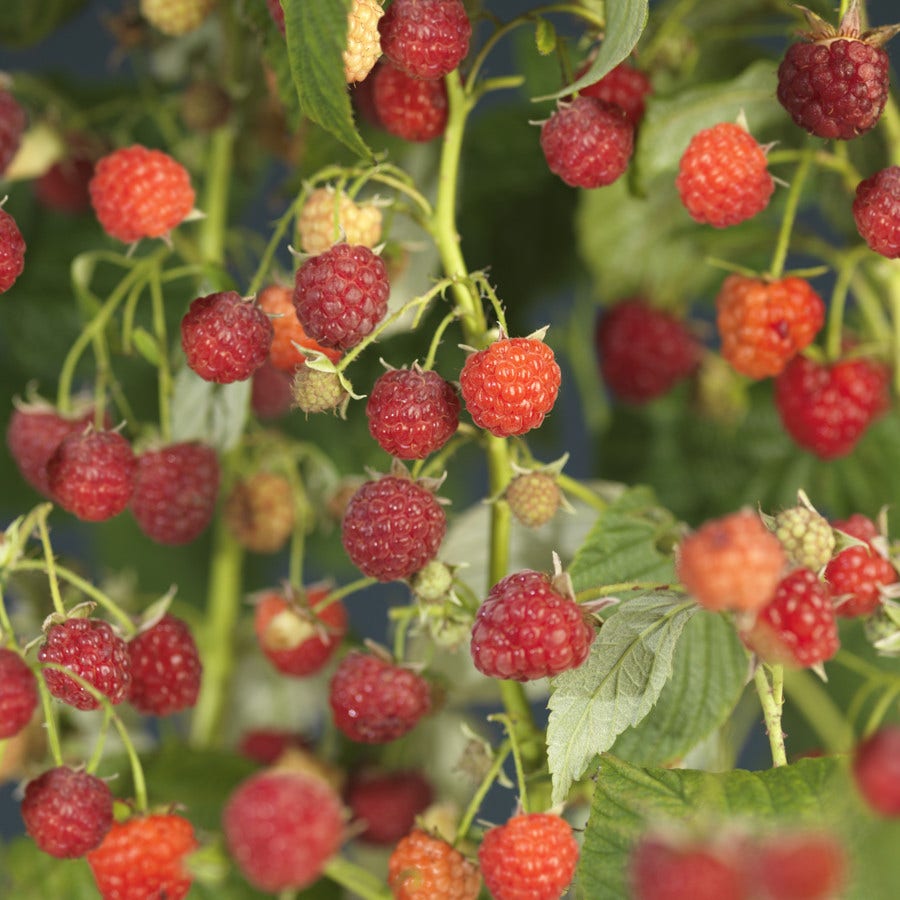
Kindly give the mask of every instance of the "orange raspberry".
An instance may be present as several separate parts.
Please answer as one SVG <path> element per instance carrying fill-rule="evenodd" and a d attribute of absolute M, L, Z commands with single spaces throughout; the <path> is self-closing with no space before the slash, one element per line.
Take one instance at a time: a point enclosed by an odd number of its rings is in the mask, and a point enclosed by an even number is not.
<path fill-rule="evenodd" d="M 445 841 L 431 836 L 419 829 L 415 829 L 398 843 L 389 860 L 388 882 L 396 900 L 475 900 L 479 892 L 481 880 L 476 867 Z"/>
<path fill-rule="evenodd" d="M 293 289 L 279 285 L 270 285 L 262 290 L 256 299 L 261 309 L 270 317 L 275 335 L 269 352 L 269 358 L 273 365 L 282 371 L 292 373 L 305 362 L 304 355 L 295 345 L 322 352 L 333 362 L 337 362 L 341 356 L 340 352 L 323 347 L 307 335 L 297 317 L 293 302 Z"/>

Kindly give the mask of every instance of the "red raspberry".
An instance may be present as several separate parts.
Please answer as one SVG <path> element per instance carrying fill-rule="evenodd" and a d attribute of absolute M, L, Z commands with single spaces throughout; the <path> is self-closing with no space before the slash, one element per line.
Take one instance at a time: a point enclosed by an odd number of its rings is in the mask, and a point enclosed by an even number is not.
<path fill-rule="evenodd" d="M 830 364 L 822 364 L 799 354 L 790 361 L 775 383 L 774 399 L 784 428 L 799 446 L 828 461 L 849 454 L 872 422 L 889 408 L 890 402 L 888 391 L 889 371 L 885 365 L 863 357 L 849 358 Z"/>
<path fill-rule="evenodd" d="M 166 716 L 194 706 L 200 689 L 202 666 L 197 646 L 187 623 L 171 614 L 165 614 L 159 621 L 131 638 L 127 644 L 131 666 L 131 682 L 128 699 L 133 708 L 146 715 Z"/>
<path fill-rule="evenodd" d="M 100 693 L 106 696 L 113 705 L 126 699 L 131 681 L 131 663 L 126 643 L 114 633 L 110 625 L 101 620 L 86 618 L 72 618 L 60 623 L 51 624 L 38 651 L 37 658 L 40 663 L 53 663 L 64 667 L 91 685 Z M 99 702 L 83 687 L 59 669 L 43 668 L 43 677 L 51 694 L 66 704 L 82 710 L 93 710 L 100 706 Z"/>
<path fill-rule="evenodd" d="M 235 291 L 225 291 L 195 298 L 181 322 L 181 342 L 188 366 L 202 378 L 208 381 L 223 384 L 246 380 L 266 361 L 273 341 L 274 333 L 272 322 L 256 302 L 245 300 Z"/>
<path fill-rule="evenodd" d="M 215 511 L 220 479 L 220 468 L 215 449 L 198 442 L 184 442 L 166 446 L 157 450 L 147 450 L 138 456 L 134 487 L 129 506 L 133 516 L 142 532 L 158 543 L 175 546 L 191 542 L 206 529 Z"/>
<path fill-rule="evenodd" d="M 541 425 L 545 416 L 554 407 L 561 381 L 561 373 L 551 348 L 541 340 L 534 338 L 500 338 L 485 349 L 468 355 L 460 374 L 460 383 L 463 400 L 476 425 L 499 437 L 523 434 Z"/>
<path fill-rule="evenodd" d="M 457 392 L 453 386 L 433 370 L 413 369 L 391 369 L 379 377 L 371 390 L 366 407 L 369 432 L 385 452 L 400 459 L 422 459 L 443 446 L 457 430 L 461 406 Z"/>
<path fill-rule="evenodd" d="M 261 420 L 269 420 L 281 418 L 289 412 L 293 403 L 292 386 L 292 378 L 290 374 L 278 369 L 269 359 L 252 374 L 251 407 L 255 416 Z"/>
<path fill-rule="evenodd" d="M 733 226 L 753 217 L 766 208 L 774 189 L 774 182 L 767 168 L 766 152 L 743 126 L 735 123 L 725 122 L 699 132 L 692 137 L 680 161 L 676 184 L 682 203 L 694 220 L 720 228 Z"/>
<path fill-rule="evenodd" d="M 505 577 L 493 586 L 478 610 L 472 630 L 471 653 L 476 668 L 489 677 L 526 681 L 553 676 L 581 665 L 587 657 L 596 632 L 578 603 L 558 590 L 546 574 L 531 570 L 524 570 Z"/>
<path fill-rule="evenodd" d="M 581 95 L 573 100 L 561 103 L 541 127 L 540 144 L 550 170 L 570 186 L 590 189 L 608 185 L 617 180 L 626 170 L 633 150 L 634 130 L 622 108 L 589 96 Z"/>
<path fill-rule="evenodd" d="M 103 521 L 121 513 L 127 507 L 133 491 L 137 467 L 137 461 L 127 440 L 118 432 L 89 430 L 71 434 L 63 439 L 47 463 L 47 482 L 52 497 L 61 506 L 84 521 Z"/>
<path fill-rule="evenodd" d="M 264 766 L 269 766 L 276 762 L 286 751 L 293 749 L 309 750 L 309 743 L 302 734 L 281 729 L 258 728 L 249 730 L 243 734 L 239 742 L 238 751 L 244 756 Z"/>
<path fill-rule="evenodd" d="M 47 208 L 72 215 L 77 215 L 85 212 L 91 208 L 89 185 L 94 173 L 96 156 L 87 149 L 80 149 L 88 146 L 85 140 L 75 138 L 68 157 L 56 163 L 42 175 L 35 180 L 34 186 L 36 198 Z"/>
<path fill-rule="evenodd" d="M 846 881 L 847 859 L 844 849 L 831 834 L 797 833 L 773 836 L 756 849 L 749 867 L 766 900 L 828 900 L 841 895 Z"/>
<path fill-rule="evenodd" d="M 192 886 L 192 877 L 185 864 L 186 857 L 199 846 L 191 822 L 176 813 L 136 816 L 125 821 L 114 823 L 100 846 L 86 856 L 102 900 L 147 900 L 151 898 L 164 898 L 168 900 L 183 900 Z"/>
<path fill-rule="evenodd" d="M 695 371 L 701 361 L 701 346 L 680 318 L 652 306 L 641 298 L 631 298 L 613 305 L 597 319 L 595 341 L 602 376 L 609 389 L 622 400 L 633 403 L 643 403 L 667 393 L 675 384 Z"/>
<path fill-rule="evenodd" d="M 886 725 L 857 745 L 853 756 L 852 769 L 856 785 L 866 803 L 879 815 L 894 818 L 900 818 L 900 725 Z"/>
<path fill-rule="evenodd" d="M 308 676 L 322 669 L 338 649 L 347 631 L 347 614 L 345 606 L 339 601 L 330 603 L 319 612 L 315 612 L 313 607 L 329 593 L 323 587 L 308 590 L 305 596 L 296 597 L 277 592 L 265 592 L 256 604 L 254 624 L 256 635 L 261 649 L 267 658 L 280 673 L 297 677 Z"/>
<path fill-rule="evenodd" d="M 0 647 L 0 741 L 9 738 L 20 732 L 30 721 L 38 702 L 38 688 L 34 674 L 25 661 L 14 651 L 6 647 Z"/>
<path fill-rule="evenodd" d="M 515 519 L 527 528 L 539 528 L 554 518 L 561 504 L 562 495 L 555 476 L 547 472 L 535 470 L 517 475 L 510 481 L 503 495 Z"/>
<path fill-rule="evenodd" d="M 457 68 L 468 52 L 472 29 L 462 0 L 394 0 L 379 23 L 382 52 L 393 65 L 410 76 L 421 79 L 438 79 Z"/>
<path fill-rule="evenodd" d="M 773 596 L 787 562 L 785 552 L 780 542 L 764 525 L 758 515 L 747 509 L 706 522 L 701 528 L 684 538 L 679 545 L 676 566 L 679 579 L 702 607 L 713 610 L 753 611 L 765 606 Z"/>
<path fill-rule="evenodd" d="M 139 144 L 107 154 L 98 161 L 89 188 L 92 204 L 102 227 L 110 236 L 126 243 L 132 243 L 146 237 L 163 237 L 184 220 L 193 209 L 195 195 L 186 169 L 174 159 L 161 151 L 147 149 Z"/>
<path fill-rule="evenodd" d="M 296 519 L 296 505 L 291 486 L 287 479 L 275 473 L 260 471 L 236 482 L 226 498 L 223 507 L 223 516 L 228 529 L 241 546 L 255 553 L 266 554 L 278 552 L 290 538 Z"/>
<path fill-rule="evenodd" d="M 395 900 L 475 900 L 479 895 L 481 879 L 477 868 L 447 842 L 416 827 L 398 843 L 391 855 L 388 864 L 388 883 Z"/>
<path fill-rule="evenodd" d="M 420 80 L 410 76 L 384 61 L 372 72 L 371 100 L 379 125 L 389 133 L 407 141 L 421 143 L 431 141 L 444 133 L 448 114 L 448 101 L 446 87 L 443 80 Z"/>
<path fill-rule="evenodd" d="M 99 846 L 113 823 L 113 797 L 106 782 L 84 771 L 76 771 L 64 765 L 48 770 L 27 784 L 21 806 L 21 813 L 26 830 L 41 850 L 57 858 L 70 859 L 80 857 Z"/>
<path fill-rule="evenodd" d="M 810 569 L 797 568 L 780 581 L 769 603 L 760 610 L 752 627 L 741 634 L 743 642 L 765 661 L 807 667 L 826 661 L 836 653 L 840 644 L 834 608 L 825 586 Z"/>
<path fill-rule="evenodd" d="M 627 61 L 622 61 L 598 81 L 579 89 L 579 93 L 615 105 L 623 110 L 632 127 L 637 128 L 644 115 L 646 98 L 652 93 L 652 86 L 649 77 L 643 72 L 633 66 Z M 584 75 L 588 68 L 589 62 L 576 74 L 576 79 Z"/>
<path fill-rule="evenodd" d="M 408 834 L 413 827 L 416 817 L 428 807 L 433 798 L 433 790 L 427 779 L 417 771 L 381 772 L 370 770 L 352 775 L 346 793 L 346 801 L 352 812 L 354 821 L 365 828 L 359 835 L 361 840 L 375 844 L 392 845 Z"/>
<path fill-rule="evenodd" d="M 477 852 L 485 884 L 495 900 L 557 900 L 571 882 L 579 856 L 579 848 L 570 825 L 559 816 L 543 813 L 531 813 L 514 816 L 503 825 L 489 829 L 484 836 Z"/>
<path fill-rule="evenodd" d="M 315 881 L 328 861 L 339 849 L 343 834 L 343 816 L 339 798 L 332 788 L 321 778 L 292 771 L 269 771 L 252 775 L 238 786 L 226 802 L 222 818 L 227 847 L 244 877 L 256 889 L 270 893 L 301 889 Z"/>
<path fill-rule="evenodd" d="M 781 374 L 790 359 L 810 344 L 824 323 L 825 306 L 822 300 L 805 279 L 792 277 L 772 281 L 733 274 L 725 279 L 716 299 L 718 331 L 722 341 L 721 354 L 735 370 L 751 378 L 758 379 Z"/>
<path fill-rule="evenodd" d="M 4 210 L 0 208 L 0 294 L 4 293 L 10 289 L 21 274 L 24 268 L 24 257 L 26 250 L 26 245 L 23 237 L 14 218 Z"/>
<path fill-rule="evenodd" d="M 393 741 L 408 733 L 431 708 L 431 691 L 428 681 L 409 669 L 391 663 L 373 654 L 354 651 L 342 659 L 330 683 L 329 702 L 336 727 L 351 740 L 362 743 L 379 744 Z"/>
<path fill-rule="evenodd" d="M 891 166 L 877 172 L 859 183 L 857 187 L 852 207 L 853 216 L 859 234 L 873 251 L 889 259 L 900 258 L 900 166 Z"/>
<path fill-rule="evenodd" d="M 22 135 L 27 125 L 27 117 L 24 110 L 9 91 L 0 89 L 0 176 L 2 176 L 19 149 Z"/>

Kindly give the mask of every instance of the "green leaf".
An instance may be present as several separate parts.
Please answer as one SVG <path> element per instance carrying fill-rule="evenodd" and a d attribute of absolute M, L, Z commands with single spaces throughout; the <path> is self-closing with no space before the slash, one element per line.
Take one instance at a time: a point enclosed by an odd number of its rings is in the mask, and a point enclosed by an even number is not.
<path fill-rule="evenodd" d="M 205 381 L 186 366 L 175 375 L 171 409 L 173 440 L 177 442 L 181 441 L 200 440 L 210 444 L 222 453 L 226 452 L 235 446 L 241 438 L 249 412 L 249 402 L 252 379 L 221 385 Z"/>
<path fill-rule="evenodd" d="M 141 326 L 133 329 L 131 336 L 134 346 L 138 353 L 149 363 L 154 366 L 158 366 L 162 360 L 162 355 L 158 339 Z"/>
<path fill-rule="evenodd" d="M 538 53 L 544 56 L 551 54 L 556 48 L 557 44 L 557 36 L 556 29 L 550 21 L 544 18 L 538 18 L 535 29 L 535 41 Z"/>
<path fill-rule="evenodd" d="M 595 756 L 609 749 L 624 730 L 639 723 L 650 711 L 671 675 L 676 645 L 684 627 L 697 610 L 697 605 L 672 592 L 652 591 L 625 600 L 605 622 L 592 646 L 590 656 L 583 665 L 554 679 L 548 705 L 550 710 L 547 734 L 548 760 L 553 786 L 553 803 L 564 802 L 573 782 L 582 777 Z"/>
<path fill-rule="evenodd" d="M 0 44 L 12 47 L 27 47 L 37 43 L 66 20 L 87 4 L 87 0 L 40 0 L 40 2 L 7 2 L 0 4 Z"/>

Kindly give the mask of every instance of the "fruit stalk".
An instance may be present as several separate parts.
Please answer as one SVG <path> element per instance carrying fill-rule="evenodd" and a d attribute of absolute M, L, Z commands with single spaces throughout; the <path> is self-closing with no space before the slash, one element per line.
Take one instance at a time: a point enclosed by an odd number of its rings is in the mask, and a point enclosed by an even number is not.
<path fill-rule="evenodd" d="M 779 767 L 787 764 L 784 736 L 781 723 L 783 698 L 784 668 L 781 664 L 771 666 L 771 682 L 766 672 L 766 666 L 760 663 L 757 666 L 754 678 L 764 717 L 772 755 L 773 767 Z"/>

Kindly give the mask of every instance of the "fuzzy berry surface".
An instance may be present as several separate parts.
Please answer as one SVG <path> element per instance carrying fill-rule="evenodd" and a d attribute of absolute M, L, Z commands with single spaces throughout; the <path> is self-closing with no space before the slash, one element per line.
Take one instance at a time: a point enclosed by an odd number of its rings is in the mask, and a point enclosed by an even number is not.
<path fill-rule="evenodd" d="M 340 799 L 331 787 L 320 778 L 291 771 L 269 771 L 250 776 L 231 793 L 221 815 L 227 849 L 244 878 L 256 889 L 271 893 L 304 888 L 317 879 L 326 863 L 338 850 L 342 841 L 344 826 Z"/>
<path fill-rule="evenodd" d="M 12 287 L 24 269 L 24 258 L 26 250 L 26 243 L 13 216 L 4 210 L 0 208 L 0 294 L 4 293 Z"/>
<path fill-rule="evenodd" d="M 338 374 L 332 371 L 323 371 L 304 365 L 296 369 L 290 385 L 292 405 L 308 414 L 315 414 L 339 408 L 349 396 Z"/>
<path fill-rule="evenodd" d="M 679 382 L 690 376 L 699 367 L 702 351 L 700 343 L 679 317 L 655 307 L 641 297 L 634 297 L 616 303 L 598 316 L 594 337 L 601 375 L 608 388 L 621 400 L 636 404 L 645 403 L 667 393 Z"/>
<path fill-rule="evenodd" d="M 137 467 L 137 460 L 127 439 L 116 431 L 89 431 L 72 433 L 62 440 L 46 464 L 47 482 L 51 497 L 62 507 L 84 521 L 103 521 L 118 515 L 126 509 L 133 493 Z"/>
<path fill-rule="evenodd" d="M 447 522 L 444 510 L 432 492 L 409 478 L 390 475 L 366 482 L 358 488 L 349 501 L 342 521 L 342 543 L 351 560 L 366 575 L 383 582 L 409 578 L 435 557 L 446 533 Z"/>
<path fill-rule="evenodd" d="M 852 212 L 856 227 L 861 237 L 873 251 L 889 259 L 900 258 L 900 166 L 891 166 L 880 170 L 860 182 L 857 186 L 852 206 Z"/>
<path fill-rule="evenodd" d="M 18 150 L 27 124 L 27 115 L 12 93 L 6 90 L 0 89 L 0 176 L 4 173 Z"/>
<path fill-rule="evenodd" d="M 531 813 L 514 816 L 503 825 L 488 829 L 477 851 L 484 883 L 495 900 L 557 900 L 571 882 L 579 856 L 579 848 L 570 825 L 559 816 L 543 813 Z"/>
<path fill-rule="evenodd" d="M 477 426 L 487 430 L 497 437 L 520 435 L 540 426 L 555 404 L 561 381 L 561 373 L 552 349 L 540 339 L 527 338 L 501 338 L 484 349 L 471 354 L 467 357 L 460 374 L 461 393 L 466 408 Z"/>
<path fill-rule="evenodd" d="M 879 815 L 896 819 L 900 817 L 900 725 L 886 725 L 859 743 L 853 754 L 852 769 L 855 783 L 864 801 Z"/>
<path fill-rule="evenodd" d="M 183 35 L 198 28 L 214 7 L 216 0 L 140 0 L 140 10 L 142 17 L 152 24 L 155 28 L 164 34 L 175 37 Z"/>
<path fill-rule="evenodd" d="M 625 60 L 617 65 L 598 81 L 579 89 L 579 94 L 589 96 L 621 108 L 632 126 L 636 129 L 644 115 L 647 97 L 652 93 L 652 85 L 648 75 Z M 588 67 L 584 66 L 576 75 L 576 79 L 586 74 Z"/>
<path fill-rule="evenodd" d="M 547 472 L 533 471 L 516 475 L 505 489 L 504 496 L 512 514 L 518 522 L 528 528 L 538 528 L 551 521 L 555 516 L 561 504 L 561 494 L 556 478 Z"/>
<path fill-rule="evenodd" d="M 346 44 L 342 56 L 344 67 L 345 81 L 349 84 L 364 81 L 382 54 L 379 30 L 379 22 L 385 12 L 378 0 L 352 0 L 348 14 L 347 37 Z"/>
<path fill-rule="evenodd" d="M 58 766 L 44 772 L 27 784 L 21 806 L 21 813 L 27 832 L 42 851 L 57 858 L 69 859 L 81 857 L 99 845 L 113 824 L 113 797 L 106 782 L 82 770 L 75 770 L 66 766 Z"/>
<path fill-rule="evenodd" d="M 378 378 L 370 391 L 366 406 L 369 432 L 383 450 L 392 456 L 405 460 L 422 459 L 443 446 L 458 429 L 461 405 L 457 390 L 434 370 L 408 369 L 391 369 Z"/>
<path fill-rule="evenodd" d="M 573 100 L 561 103 L 541 127 L 540 146 L 550 170 L 570 186 L 591 189 L 613 184 L 626 170 L 634 147 L 634 130 L 624 111 L 619 107 L 590 96 L 581 95 Z"/>
<path fill-rule="evenodd" d="M 531 570 L 523 570 L 507 576 L 493 586 L 478 610 L 473 626 L 470 648 L 473 661 L 477 669 L 489 677 L 524 681 L 553 676 L 581 665 L 587 657 L 596 632 L 580 605 L 556 589 L 546 574 Z"/>
<path fill-rule="evenodd" d="M 782 511 L 775 516 L 773 524 L 773 532 L 784 548 L 792 564 L 818 572 L 830 561 L 835 548 L 835 537 L 831 524 L 820 514 L 802 504 Z"/>
<path fill-rule="evenodd" d="M 291 374 L 276 367 L 271 361 L 267 360 L 251 377 L 251 408 L 254 415 L 261 421 L 275 420 L 284 417 L 290 410 L 293 402 Z"/>
<path fill-rule="evenodd" d="M 767 207 L 774 189 L 774 182 L 768 170 L 766 152 L 743 126 L 731 122 L 723 122 L 701 131 L 692 137 L 680 160 L 676 184 L 682 204 L 695 221 L 718 228 L 734 226 L 757 215 Z"/>
<path fill-rule="evenodd" d="M 864 357 L 847 358 L 831 364 L 820 363 L 799 354 L 791 360 L 775 381 L 774 401 L 784 428 L 797 444 L 822 459 L 832 460 L 849 454 L 872 423 L 889 408 L 889 370 L 884 364 Z"/>
<path fill-rule="evenodd" d="M 388 884 L 395 900 L 475 900 L 479 895 L 481 880 L 477 867 L 443 839 L 431 835 L 419 828 L 415 828 L 399 841 L 388 860 Z"/>
<path fill-rule="evenodd" d="M 225 499 L 223 506 L 223 516 L 228 529 L 241 546 L 254 553 L 269 554 L 278 552 L 290 537 L 296 518 L 295 503 L 290 483 L 283 475 L 266 471 L 260 471 L 236 482 Z"/>
<path fill-rule="evenodd" d="M 101 620 L 86 618 L 71 618 L 63 622 L 50 625 L 37 654 L 40 663 L 53 663 L 64 667 L 91 685 L 100 693 L 106 696 L 112 704 L 119 704 L 127 698 L 131 682 L 131 661 L 126 642 L 117 636 L 109 624 Z M 70 706 L 83 710 L 97 709 L 100 704 L 91 693 L 59 669 L 44 668 L 43 675 L 46 685 L 53 696 Z"/>
<path fill-rule="evenodd" d="M 396 67 L 412 77 L 422 79 L 438 79 L 456 69 L 468 52 L 472 28 L 462 0 L 394 0 L 379 23 L 382 50 L 386 58 Z"/>
<path fill-rule="evenodd" d="M 17 653 L 6 647 L 0 647 L 0 740 L 12 737 L 21 731 L 29 722 L 37 706 L 39 698 L 36 679 L 31 669 Z"/>
<path fill-rule="evenodd" d="M 193 300 L 181 323 L 181 344 L 189 367 L 204 380 L 222 384 L 246 380 L 267 360 L 274 337 L 272 321 L 256 302 L 244 300 L 236 291 L 225 291 L 202 296 Z"/>
<path fill-rule="evenodd" d="M 102 900 L 145 900 L 158 898 L 168 900 L 183 900 L 190 890 L 193 879 L 185 864 L 186 858 L 199 846 L 192 824 L 180 814 L 168 813 L 133 817 L 123 822 L 114 823 L 101 845 L 86 856 Z"/>
<path fill-rule="evenodd" d="M 343 658 L 330 682 L 329 703 L 336 727 L 352 741 L 369 744 L 388 743 L 408 733 L 431 708 L 431 690 L 428 682 L 410 669 L 394 664 L 372 654 L 354 650 Z"/>
<path fill-rule="evenodd" d="M 358 837 L 368 843 L 383 845 L 393 845 L 410 832 L 414 825 L 416 817 L 428 807 L 435 795 L 430 783 L 419 771 L 391 771 L 365 770 L 351 777 L 345 793 L 345 799 L 356 824 L 363 828 Z"/>
<path fill-rule="evenodd" d="M 297 222 L 297 234 L 299 246 L 306 253 L 317 254 L 325 251 L 343 239 L 347 243 L 375 247 L 381 239 L 382 229 L 382 214 L 380 208 L 372 203 L 358 204 L 342 191 L 338 191 L 331 187 L 322 187 L 312 191 L 304 203 Z"/>
<path fill-rule="evenodd" d="M 193 209 L 195 196 L 187 170 L 172 157 L 158 150 L 149 149 L 139 144 L 112 152 L 98 160 L 89 188 L 93 208 L 102 227 L 110 236 L 125 243 L 132 243 L 144 238 L 163 237 L 184 220 Z"/>
<path fill-rule="evenodd" d="M 848 862 L 846 852 L 836 838 L 826 833 L 798 833 L 773 836 L 756 849 L 750 864 L 755 881 L 767 900 L 827 900 L 841 896 L 847 879 Z"/>
<path fill-rule="evenodd" d="M 825 315 L 825 306 L 820 296 L 805 279 L 791 276 L 770 281 L 732 273 L 725 279 L 716 298 L 716 323 L 721 342 L 721 354 L 737 372 L 754 379 L 779 375 L 794 356 L 808 346 L 823 326 Z"/>
<path fill-rule="evenodd" d="M 429 80 L 416 79 L 387 62 L 381 62 L 372 73 L 371 96 L 372 108 L 379 126 L 389 133 L 406 141 L 424 144 L 444 134 L 448 115 L 448 96 L 443 79 Z"/>

